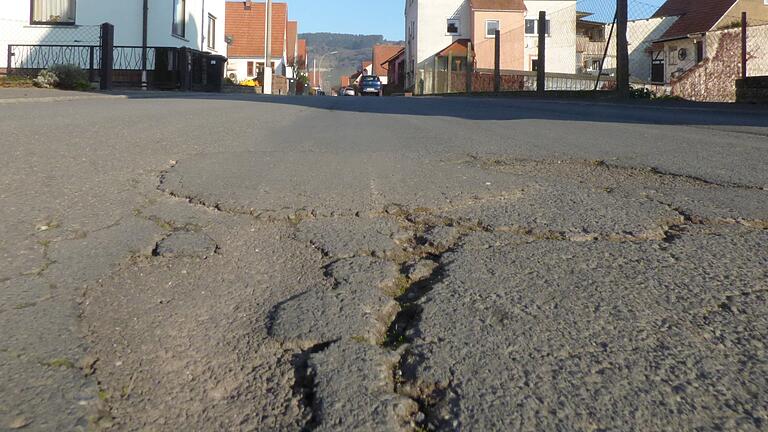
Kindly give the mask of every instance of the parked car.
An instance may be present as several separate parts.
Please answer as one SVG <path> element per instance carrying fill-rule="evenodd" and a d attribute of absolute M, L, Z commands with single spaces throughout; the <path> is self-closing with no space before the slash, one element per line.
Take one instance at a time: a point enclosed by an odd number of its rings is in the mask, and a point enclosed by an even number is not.
<path fill-rule="evenodd" d="M 374 75 L 367 75 L 362 77 L 361 77 L 359 86 L 361 95 L 365 96 L 367 95 L 382 96 L 382 85 L 379 77 Z"/>
<path fill-rule="evenodd" d="M 356 92 L 354 88 L 350 87 L 346 87 L 341 91 L 342 96 L 356 96 Z"/>

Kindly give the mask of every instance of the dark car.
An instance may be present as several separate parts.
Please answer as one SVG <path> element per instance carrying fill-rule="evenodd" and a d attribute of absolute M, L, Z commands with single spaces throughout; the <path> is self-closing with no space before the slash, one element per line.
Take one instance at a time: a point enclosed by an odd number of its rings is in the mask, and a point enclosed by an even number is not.
<path fill-rule="evenodd" d="M 369 75 L 361 77 L 359 87 L 359 91 L 362 96 L 372 95 L 377 96 L 382 96 L 382 85 L 379 77 L 374 75 Z"/>

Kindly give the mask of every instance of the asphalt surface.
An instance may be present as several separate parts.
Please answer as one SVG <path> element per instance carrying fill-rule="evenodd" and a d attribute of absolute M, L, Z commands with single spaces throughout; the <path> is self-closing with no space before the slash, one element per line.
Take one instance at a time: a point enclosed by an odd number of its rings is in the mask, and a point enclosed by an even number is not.
<path fill-rule="evenodd" d="M 185 95 L 61 96 L 31 91 L 0 96 L 13 103 L 0 104 L 0 380 L 0 430 L 62 431 L 67 430 L 320 430 L 324 431 L 449 430 L 480 431 L 585 430 L 767 430 L 768 414 L 768 110 L 757 107 L 458 98 L 278 98 L 195 94 Z"/>

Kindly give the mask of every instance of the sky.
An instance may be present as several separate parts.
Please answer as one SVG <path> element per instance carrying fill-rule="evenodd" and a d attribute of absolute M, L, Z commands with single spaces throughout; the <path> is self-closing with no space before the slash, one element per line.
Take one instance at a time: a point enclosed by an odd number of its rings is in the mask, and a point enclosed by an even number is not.
<path fill-rule="evenodd" d="M 282 0 L 288 3 L 289 19 L 299 21 L 299 32 L 326 32 L 360 34 L 380 34 L 389 40 L 404 40 L 404 10 L 405 0 L 384 0 L 369 2 L 363 2 L 359 0 Z M 578 0 L 577 9 L 598 13 L 592 19 L 607 21 L 612 20 L 615 0 Z M 630 18 L 644 18 L 653 13 L 665 0 L 629 0 Z"/>
<path fill-rule="evenodd" d="M 299 21 L 299 32 L 325 32 L 359 34 L 381 34 L 388 40 L 404 40 L 404 0 L 384 0 L 369 2 L 365 2 L 358 0 L 282 0 L 288 2 L 289 19 Z"/>

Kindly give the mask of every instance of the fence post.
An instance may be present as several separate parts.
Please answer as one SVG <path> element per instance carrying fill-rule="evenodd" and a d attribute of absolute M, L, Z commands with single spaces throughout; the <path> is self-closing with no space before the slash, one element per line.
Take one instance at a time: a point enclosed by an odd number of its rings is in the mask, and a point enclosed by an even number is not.
<path fill-rule="evenodd" d="M 179 51 L 180 60 L 179 62 L 179 66 L 181 70 L 182 91 L 188 91 L 192 89 L 192 76 L 191 78 L 192 66 L 191 61 L 192 61 L 190 53 L 187 47 L 182 47 Z"/>
<path fill-rule="evenodd" d="M 470 41 L 467 48 L 466 69 L 467 76 L 466 77 L 466 90 L 467 94 L 471 94 L 473 90 L 472 88 L 473 84 L 474 68 L 473 55 L 472 51 L 473 47 Z"/>
<path fill-rule="evenodd" d="M 539 15 L 537 24 L 538 40 L 537 73 L 537 94 L 541 96 L 545 95 L 546 87 L 546 46 L 547 24 L 546 11 L 539 11 Z"/>
<path fill-rule="evenodd" d="M 451 93 L 452 91 L 452 72 L 453 54 L 449 51 L 447 62 L 447 86 L 446 93 Z"/>
<path fill-rule="evenodd" d="M 628 18 L 628 0 L 617 0 L 616 20 L 617 60 L 616 80 L 617 82 L 617 93 L 620 98 L 628 98 L 630 89 L 629 84 L 629 58 L 627 34 Z"/>
<path fill-rule="evenodd" d="M 89 46 L 89 82 L 94 82 L 95 80 L 95 47 L 91 46 L 90 48 Z"/>
<path fill-rule="evenodd" d="M 748 75 L 747 66 L 747 60 L 748 62 L 747 53 L 748 48 L 747 44 L 748 40 L 747 30 L 748 32 L 747 12 L 743 11 L 741 19 L 741 54 L 742 74 L 742 78 L 746 79 Z"/>
<path fill-rule="evenodd" d="M 108 23 L 101 24 L 101 63 L 100 67 L 101 71 L 100 88 L 102 90 L 112 90 L 113 86 L 113 82 L 114 34 L 114 26 Z"/>
<path fill-rule="evenodd" d="M 6 74 L 10 76 L 12 68 L 13 52 L 13 47 L 10 43 L 7 47 L 7 61 Z"/>
<path fill-rule="evenodd" d="M 437 56 L 435 54 L 434 59 L 433 72 L 431 94 L 437 94 L 438 78 L 439 60 Z"/>
<path fill-rule="evenodd" d="M 496 29 L 494 37 L 495 37 L 494 62 L 494 92 L 499 93 L 501 89 L 501 68 L 500 64 L 501 56 L 501 51 L 500 30 Z"/>

